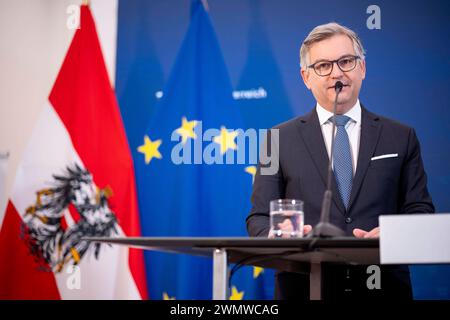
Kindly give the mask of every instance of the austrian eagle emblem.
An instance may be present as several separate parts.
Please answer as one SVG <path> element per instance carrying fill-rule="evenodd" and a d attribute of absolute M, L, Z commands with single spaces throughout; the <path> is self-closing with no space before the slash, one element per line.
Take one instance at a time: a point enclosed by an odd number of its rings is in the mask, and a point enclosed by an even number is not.
<path fill-rule="evenodd" d="M 22 228 L 22 234 L 32 254 L 42 263 L 42 267 L 54 272 L 61 272 L 66 264 L 77 265 L 92 246 L 95 258 L 98 260 L 101 244 L 82 240 L 83 237 L 110 237 L 118 233 L 118 222 L 116 216 L 109 207 L 108 198 L 113 194 L 110 188 L 100 189 L 95 186 L 91 172 L 75 164 L 67 167 L 64 173 L 60 175 L 53 175 L 52 187 L 38 191 L 34 205 L 28 207 L 24 216 Z"/>

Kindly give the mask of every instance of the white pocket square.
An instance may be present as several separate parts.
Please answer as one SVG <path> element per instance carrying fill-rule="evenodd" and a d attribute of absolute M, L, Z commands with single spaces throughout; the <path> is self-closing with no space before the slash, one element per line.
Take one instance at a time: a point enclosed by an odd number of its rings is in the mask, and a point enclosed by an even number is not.
<path fill-rule="evenodd" d="M 382 159 L 389 158 L 393 158 L 398 157 L 398 153 L 394 153 L 396 154 L 388 154 L 377 156 L 371 158 L 371 161 Z"/>

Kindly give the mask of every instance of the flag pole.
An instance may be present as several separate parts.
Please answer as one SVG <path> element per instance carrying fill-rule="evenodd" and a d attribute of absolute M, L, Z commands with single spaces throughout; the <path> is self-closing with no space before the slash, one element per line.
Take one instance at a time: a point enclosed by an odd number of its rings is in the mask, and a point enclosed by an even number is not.
<path fill-rule="evenodd" d="M 205 11 L 209 12 L 209 8 L 208 1 L 206 0 L 201 0 L 202 3 L 205 10 Z"/>

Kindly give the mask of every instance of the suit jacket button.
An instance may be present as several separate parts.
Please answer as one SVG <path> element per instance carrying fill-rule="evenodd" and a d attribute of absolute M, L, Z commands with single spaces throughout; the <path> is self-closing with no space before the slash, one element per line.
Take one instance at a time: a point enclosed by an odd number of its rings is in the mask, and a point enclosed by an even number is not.
<path fill-rule="evenodd" d="M 347 217 L 345 220 L 346 223 L 349 224 L 352 222 L 352 218 L 351 217 Z"/>

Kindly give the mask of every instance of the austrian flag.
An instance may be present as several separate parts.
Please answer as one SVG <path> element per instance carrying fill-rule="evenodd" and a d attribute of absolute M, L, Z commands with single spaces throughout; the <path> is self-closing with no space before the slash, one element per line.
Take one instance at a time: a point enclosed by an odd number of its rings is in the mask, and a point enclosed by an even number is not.
<path fill-rule="evenodd" d="M 112 237 L 117 236 L 140 236 L 140 225 L 132 159 L 114 92 L 110 84 L 92 16 L 88 6 L 82 5 L 80 16 L 81 27 L 76 32 L 48 99 L 38 120 L 18 168 L 13 188 L 5 214 L 0 213 L 0 299 L 136 299 L 147 298 L 144 263 L 142 250 L 89 242 L 82 239 L 88 236 Z"/>

